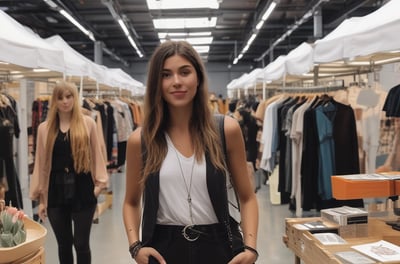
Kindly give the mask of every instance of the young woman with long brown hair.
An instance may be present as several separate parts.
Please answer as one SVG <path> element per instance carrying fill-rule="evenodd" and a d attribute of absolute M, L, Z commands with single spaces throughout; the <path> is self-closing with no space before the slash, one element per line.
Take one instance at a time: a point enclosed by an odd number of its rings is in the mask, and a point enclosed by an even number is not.
<path fill-rule="evenodd" d="M 224 117 L 224 133 L 226 140 L 226 160 L 217 123 L 208 106 L 208 89 L 206 73 L 201 58 L 191 45 L 183 41 L 167 41 L 159 46 L 150 60 L 144 106 L 143 126 L 135 130 L 127 142 L 126 191 L 123 207 L 123 216 L 131 254 L 137 264 L 158 263 L 189 264 L 255 263 L 258 254 L 256 249 L 258 222 L 258 207 L 256 197 L 247 173 L 244 143 L 240 127 L 237 121 L 229 117 Z M 241 224 L 244 244 L 239 248 L 234 247 L 234 236 L 241 235 L 229 216 L 226 186 L 226 169 L 230 172 L 241 206 Z"/>

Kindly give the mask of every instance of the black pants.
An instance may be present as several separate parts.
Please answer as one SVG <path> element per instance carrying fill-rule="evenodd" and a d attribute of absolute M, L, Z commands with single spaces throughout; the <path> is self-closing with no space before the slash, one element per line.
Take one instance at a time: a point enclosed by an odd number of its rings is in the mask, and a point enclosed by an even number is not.
<path fill-rule="evenodd" d="M 91 228 L 94 212 L 95 212 L 96 204 L 92 206 L 78 211 L 73 211 L 70 206 L 66 206 L 54 208 L 47 208 L 48 217 L 56 238 L 58 245 L 58 252 L 60 264 L 72 264 L 74 263 L 72 246 L 74 246 L 76 252 L 77 262 L 79 264 L 90 264 L 91 260 L 90 243 L 89 245 Z"/>
<path fill-rule="evenodd" d="M 231 260 L 233 256 L 224 227 L 221 225 L 209 225 L 211 228 L 199 228 L 199 232 L 188 233 L 194 238 L 198 236 L 198 239 L 194 241 L 187 241 L 182 234 L 183 226 L 173 226 L 157 225 L 155 231 L 153 241 L 149 246 L 153 247 L 159 251 L 166 261 L 167 263 L 180 264 L 226 264 Z M 154 258 L 150 258 L 149 264 L 159 264 Z"/>

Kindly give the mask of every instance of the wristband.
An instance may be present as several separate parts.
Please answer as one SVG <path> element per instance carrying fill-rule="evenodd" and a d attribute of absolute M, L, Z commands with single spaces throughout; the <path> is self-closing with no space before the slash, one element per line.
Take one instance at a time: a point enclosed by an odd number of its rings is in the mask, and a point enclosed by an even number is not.
<path fill-rule="evenodd" d="M 131 255 L 132 258 L 135 259 L 139 251 L 142 247 L 142 244 L 140 240 L 137 241 L 133 243 L 129 246 L 129 251 Z"/>
<path fill-rule="evenodd" d="M 244 249 L 247 250 L 251 251 L 252 253 L 256 255 L 256 260 L 257 260 L 259 255 L 257 250 L 255 248 L 245 245 L 244 244 Z"/>

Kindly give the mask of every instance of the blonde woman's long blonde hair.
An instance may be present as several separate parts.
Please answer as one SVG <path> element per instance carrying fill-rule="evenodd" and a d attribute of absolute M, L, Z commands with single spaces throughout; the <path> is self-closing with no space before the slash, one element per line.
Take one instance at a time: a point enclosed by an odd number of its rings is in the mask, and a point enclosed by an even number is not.
<path fill-rule="evenodd" d="M 49 155 L 46 160 L 51 160 L 55 140 L 59 131 L 60 123 L 58 113 L 57 102 L 66 92 L 70 92 L 74 98 L 74 102 L 71 114 L 71 120 L 69 132 L 72 156 L 74 164 L 75 173 L 86 173 L 90 172 L 90 153 L 89 138 L 86 124 L 81 109 L 81 104 L 79 101 L 78 91 L 76 86 L 72 83 L 61 81 L 56 84 L 54 88 L 50 103 L 50 106 L 47 117 L 48 127 L 48 133 L 46 145 L 46 155 Z"/>
<path fill-rule="evenodd" d="M 193 47 L 188 43 L 184 41 L 166 41 L 155 50 L 149 63 L 147 83 L 147 90 L 145 96 L 144 106 L 143 139 L 147 149 L 146 160 L 143 170 L 142 183 L 149 174 L 159 170 L 167 152 L 167 145 L 164 134 L 168 127 L 170 118 L 167 104 L 164 100 L 161 93 L 163 67 L 166 59 L 174 55 L 179 55 L 184 57 L 192 64 L 196 71 L 198 79 L 198 89 L 193 101 L 193 112 L 190 121 L 190 131 L 195 151 L 195 157 L 199 160 L 205 152 L 208 154 L 212 164 L 220 170 L 224 170 L 225 166 L 224 154 L 222 149 L 217 126 L 208 105 L 208 86 L 206 73 L 204 65 L 200 57 Z"/>

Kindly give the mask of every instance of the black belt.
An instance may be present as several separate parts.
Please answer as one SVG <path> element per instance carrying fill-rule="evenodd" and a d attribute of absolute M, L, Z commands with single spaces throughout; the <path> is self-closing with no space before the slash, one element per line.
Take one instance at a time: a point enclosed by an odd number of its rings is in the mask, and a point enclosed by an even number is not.
<path fill-rule="evenodd" d="M 159 232 L 159 234 L 164 234 L 171 236 L 183 236 L 186 240 L 191 241 L 195 241 L 200 237 L 215 238 L 219 237 L 226 232 L 224 225 L 217 223 L 218 224 L 200 225 L 189 225 L 185 226 L 169 225 L 156 225 L 156 231 L 154 232 Z"/>

